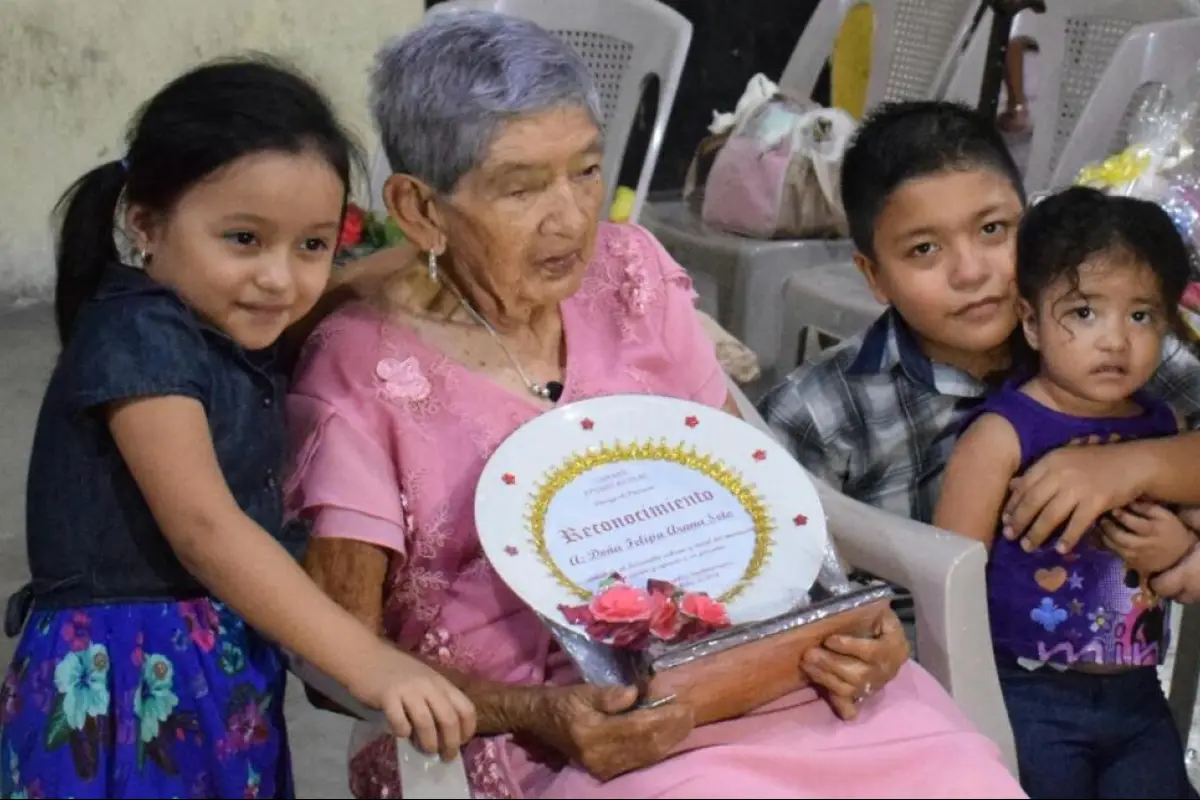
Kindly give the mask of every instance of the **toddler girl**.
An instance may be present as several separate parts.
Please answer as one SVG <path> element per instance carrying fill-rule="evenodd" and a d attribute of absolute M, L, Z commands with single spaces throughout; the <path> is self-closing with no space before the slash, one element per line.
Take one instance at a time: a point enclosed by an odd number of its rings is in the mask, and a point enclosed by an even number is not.
<path fill-rule="evenodd" d="M 1016 335 L 1013 377 L 976 409 L 947 466 L 934 525 L 980 540 L 990 548 L 987 592 L 991 630 L 1003 693 L 1015 734 L 1022 786 L 1033 798 L 1114 798 L 1195 797 L 1185 773 L 1183 749 L 1155 670 L 1166 650 L 1167 610 L 1148 582 L 1184 557 L 1196 539 L 1169 511 L 1147 503 L 1122 513 L 1130 518 L 1159 518 L 1152 550 L 1132 569 L 1097 532 L 1067 556 L 1049 547 L 1028 552 L 1018 543 L 995 536 L 1010 480 L 1050 450 L 1079 441 L 1113 441 L 1177 434 L 1180 423 L 1170 407 L 1141 390 L 1158 367 L 1168 332 L 1179 329 L 1178 303 L 1189 277 L 1185 246 L 1167 214 L 1154 203 L 1073 187 L 1030 208 L 1017 236 L 1018 291 L 1022 326 Z"/>
<path fill-rule="evenodd" d="M 283 525 L 278 471 L 284 462 L 283 382 L 273 348 L 284 329 L 310 311 L 329 278 L 351 172 L 351 146 L 322 95 L 299 76 L 265 61 L 230 61 L 203 66 L 171 82 L 145 105 L 129 132 L 127 155 L 84 174 L 60 202 L 55 313 L 62 346 L 38 419 L 28 478 L 27 540 L 32 582 L 9 601 L 6 630 L 22 637 L 0 693 L 0 788 L 4 797 L 289 797 L 293 794 L 283 711 L 286 647 L 344 685 L 365 705 L 384 711 L 398 736 L 415 731 L 423 746 L 451 754 L 473 733 L 474 709 L 460 692 L 430 668 L 387 645 L 318 590 L 289 553 Z M 113 223 L 132 238 L 133 265 L 121 264 Z"/>

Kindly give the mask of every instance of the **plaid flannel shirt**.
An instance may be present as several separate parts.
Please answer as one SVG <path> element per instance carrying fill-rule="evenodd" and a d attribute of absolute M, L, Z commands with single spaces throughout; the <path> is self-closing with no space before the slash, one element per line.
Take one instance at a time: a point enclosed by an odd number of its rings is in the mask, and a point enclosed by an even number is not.
<path fill-rule="evenodd" d="M 889 512 L 928 523 L 936 505 L 943 472 L 965 415 L 981 400 L 986 390 L 982 382 L 955 368 L 930 362 L 897 312 L 890 308 L 860 337 L 850 339 L 798 368 L 759 402 L 758 409 L 768 424 L 811 473 L 849 496 Z M 1147 389 L 1173 406 L 1191 429 L 1200 428 L 1200 364 L 1188 349 L 1169 339 L 1164 349 L 1164 359 Z"/>

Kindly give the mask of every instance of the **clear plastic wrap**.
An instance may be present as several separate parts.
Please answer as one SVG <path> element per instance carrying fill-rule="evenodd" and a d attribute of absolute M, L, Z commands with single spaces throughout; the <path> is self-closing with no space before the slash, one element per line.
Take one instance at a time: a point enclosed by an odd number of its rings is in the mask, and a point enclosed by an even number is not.
<path fill-rule="evenodd" d="M 1185 295 L 1182 305 L 1183 316 L 1195 338 L 1200 339 L 1200 155 L 1195 151 L 1200 142 L 1200 62 L 1182 91 L 1173 97 L 1165 86 L 1158 86 L 1145 93 L 1131 115 L 1126 149 L 1100 162 L 1088 165 L 1077 176 L 1075 183 L 1094 187 L 1108 192 L 1155 201 L 1168 213 L 1189 247 L 1193 283 Z"/>

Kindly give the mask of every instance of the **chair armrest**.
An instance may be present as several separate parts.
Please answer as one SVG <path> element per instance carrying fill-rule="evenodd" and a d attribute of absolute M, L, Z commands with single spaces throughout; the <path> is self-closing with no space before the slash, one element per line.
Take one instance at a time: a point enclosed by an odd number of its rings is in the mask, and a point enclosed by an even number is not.
<path fill-rule="evenodd" d="M 917 611 L 917 647 L 920 664 L 942 684 L 966 716 L 998 745 L 1011 773 L 1016 774 L 1015 744 L 1001 691 L 990 636 L 985 587 L 986 549 L 981 544 L 878 509 L 845 496 L 827 484 L 814 478 L 832 536 L 841 555 L 854 566 L 912 591 Z M 773 436 L 772 431 L 738 387 L 730 383 L 730 389 L 745 420 Z"/>
<path fill-rule="evenodd" d="M 852 499 L 817 480 L 818 491 L 833 536 L 842 555 L 855 566 L 911 591 L 916 605 L 918 662 L 941 683 L 967 717 L 999 746 L 1010 770 L 1016 775 L 1015 743 L 999 685 L 989 628 L 985 587 L 986 548 L 980 543 L 907 519 L 892 515 Z"/>
<path fill-rule="evenodd" d="M 401 770 L 405 800 L 416 798 L 423 800 L 454 800 L 471 797 L 464 764 L 460 755 L 450 762 L 444 762 L 438 756 L 424 753 L 417 749 L 410 740 L 397 738 L 396 742 L 398 762 Z M 380 712 L 367 708 L 357 701 L 347 690 L 299 656 L 285 651 L 289 670 L 303 682 L 307 689 L 311 689 L 364 723 L 379 724 L 385 721 Z"/>

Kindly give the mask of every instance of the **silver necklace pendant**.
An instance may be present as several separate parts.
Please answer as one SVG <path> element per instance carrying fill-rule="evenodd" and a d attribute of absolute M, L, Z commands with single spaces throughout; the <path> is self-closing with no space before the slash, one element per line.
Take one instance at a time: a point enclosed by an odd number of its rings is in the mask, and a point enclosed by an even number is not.
<path fill-rule="evenodd" d="M 556 404 L 563 394 L 564 387 L 560 381 L 550 381 L 545 384 L 541 384 L 531 380 L 525 372 L 521 365 L 504 344 L 497 333 L 487 321 L 462 295 L 454 284 L 448 281 L 443 282 L 431 268 L 431 277 L 447 286 L 466 310 L 485 330 L 504 354 L 533 395 L 540 398 L 549 400 Z"/>

